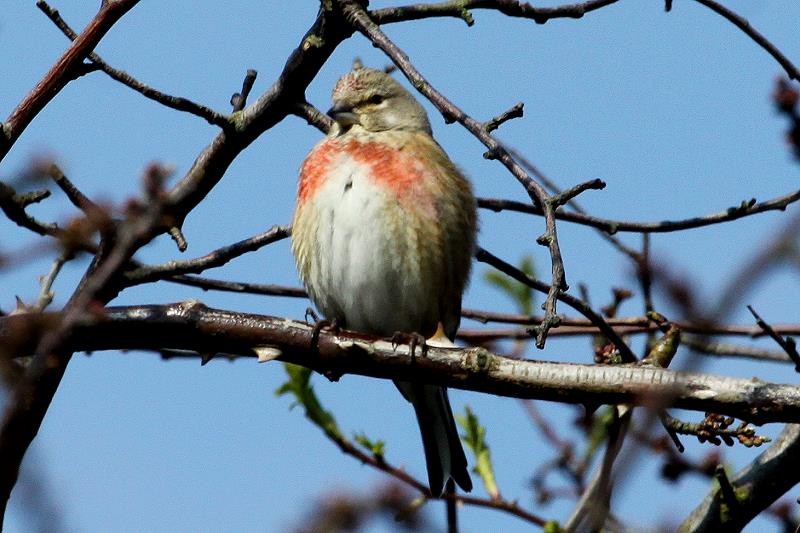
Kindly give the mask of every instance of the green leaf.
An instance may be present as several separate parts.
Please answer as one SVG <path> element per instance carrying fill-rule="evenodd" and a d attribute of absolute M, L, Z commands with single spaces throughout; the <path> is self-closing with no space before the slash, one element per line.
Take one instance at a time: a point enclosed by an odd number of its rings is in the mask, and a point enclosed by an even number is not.
<path fill-rule="evenodd" d="M 311 370 L 302 366 L 284 363 L 284 368 L 289 379 L 275 391 L 277 396 L 291 394 L 296 399 L 289 407 L 302 406 L 308 419 L 324 431 L 326 435 L 335 440 L 343 440 L 342 434 L 332 414 L 323 408 L 316 395 L 310 382 Z"/>
<path fill-rule="evenodd" d="M 458 422 L 464 430 L 464 434 L 461 435 L 461 439 L 472 452 L 475 457 L 476 463 L 472 471 L 480 476 L 487 491 L 491 498 L 496 499 L 500 497 L 500 493 L 496 483 L 490 456 L 490 450 L 485 440 L 486 428 L 481 426 L 477 417 L 468 405 L 465 408 L 465 416 L 457 415 L 456 418 Z"/>
<path fill-rule="evenodd" d="M 557 521 L 552 520 L 547 522 L 546 522 L 543 528 L 543 533 L 563 533 L 565 529 L 562 529 L 560 525 Z"/>
<path fill-rule="evenodd" d="M 534 305 L 533 290 L 528 286 L 510 278 L 504 274 L 494 271 L 488 271 L 484 273 L 484 278 L 489 284 L 502 291 L 513 300 L 518 309 L 521 314 L 531 315 L 533 311 Z M 532 278 L 535 274 L 533 260 L 530 255 L 526 255 L 521 260 L 518 268 Z"/>
<path fill-rule="evenodd" d="M 354 440 L 377 458 L 383 461 L 385 454 L 385 442 L 382 440 L 373 441 L 367 437 L 365 433 L 354 434 Z"/>

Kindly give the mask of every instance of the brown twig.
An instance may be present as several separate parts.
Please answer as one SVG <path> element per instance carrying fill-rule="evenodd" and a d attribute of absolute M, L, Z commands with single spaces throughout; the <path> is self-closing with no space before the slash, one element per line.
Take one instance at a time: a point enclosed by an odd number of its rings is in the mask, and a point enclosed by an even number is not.
<path fill-rule="evenodd" d="M 208 269 L 221 266 L 235 258 L 286 238 L 290 235 L 291 231 L 288 226 L 274 226 L 267 231 L 249 238 L 218 249 L 198 258 L 182 261 L 171 261 L 162 265 L 142 266 L 126 272 L 125 277 L 129 286 L 171 278 L 187 274 L 198 274 Z"/>
<path fill-rule="evenodd" d="M 229 128 L 232 124 L 228 118 L 208 107 L 194 102 L 188 99 L 167 94 L 157 90 L 141 82 L 126 72 L 112 67 L 105 62 L 98 54 L 93 52 L 88 55 L 88 59 L 100 70 L 104 72 L 113 79 L 125 85 L 146 97 L 167 107 L 192 114 L 204 119 L 209 123 L 224 128 Z M 58 11 L 50 6 L 43 0 L 37 0 L 37 6 L 72 42 L 78 37 L 72 29 L 60 15 Z"/>
<path fill-rule="evenodd" d="M 773 327 L 763 320 L 759 314 L 754 309 L 751 305 L 747 305 L 747 308 L 756 320 L 757 325 L 781 347 L 795 365 L 795 370 L 800 373 L 800 355 L 797 350 L 796 343 L 792 337 L 784 337 L 778 334 Z"/>
<path fill-rule="evenodd" d="M 88 215 L 101 211 L 102 209 L 79 190 L 66 176 L 63 172 L 56 164 L 52 164 L 48 170 L 48 174 L 64 193 L 73 205 Z"/>
<path fill-rule="evenodd" d="M 314 126 L 323 133 L 327 134 L 333 124 L 333 120 L 310 103 L 304 101 L 296 104 L 291 112 L 297 116 L 306 120 L 308 124 Z"/>
<path fill-rule="evenodd" d="M 726 222 L 773 210 L 784 211 L 788 205 L 800 200 L 800 190 L 763 202 L 758 202 L 754 200 L 744 201 L 738 206 L 731 207 L 723 211 L 702 216 L 679 220 L 668 220 L 656 222 L 634 222 L 605 219 L 584 214 L 561 211 L 557 211 L 555 215 L 557 219 L 597 228 L 610 235 L 620 232 L 653 233 L 662 233 L 680 231 Z M 506 210 L 538 215 L 542 216 L 542 210 L 537 206 L 510 200 L 479 198 L 478 203 L 479 207 L 497 212 Z"/>
<path fill-rule="evenodd" d="M 501 125 L 510 120 L 523 117 L 524 111 L 524 103 L 518 103 L 508 110 L 486 122 L 483 127 L 489 133 L 499 128 Z"/>
<path fill-rule="evenodd" d="M 732 23 L 772 56 L 783 68 L 791 79 L 800 81 L 800 71 L 780 50 L 758 31 L 750 25 L 748 21 L 728 8 L 713 0 L 694 0 L 707 7 L 723 17 Z"/>
<path fill-rule="evenodd" d="M 559 293 L 557 298 L 588 318 L 616 347 L 624 362 L 632 362 L 638 360 L 627 345 L 602 316 L 595 312 L 591 307 L 581 300 L 566 293 Z M 520 270 L 480 247 L 476 253 L 476 260 L 490 265 L 516 280 L 540 292 L 549 292 L 549 286 L 545 283 L 532 278 Z M 560 318 L 556 316 L 555 318 L 560 322 Z"/>
<path fill-rule="evenodd" d="M 82 32 L 42 79 L 14 110 L 2 126 L 0 133 L 0 160 L 4 159 L 10 149 L 35 116 L 72 80 L 76 69 L 80 67 L 83 61 L 118 20 L 137 4 L 139 0 L 107 0 L 102 3 L 98 12 Z"/>

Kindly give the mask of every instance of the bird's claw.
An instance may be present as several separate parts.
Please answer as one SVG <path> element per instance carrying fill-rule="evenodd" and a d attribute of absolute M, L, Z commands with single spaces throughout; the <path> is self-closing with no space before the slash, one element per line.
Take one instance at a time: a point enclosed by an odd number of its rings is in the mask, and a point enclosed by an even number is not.
<path fill-rule="evenodd" d="M 336 319 L 326 320 L 328 319 L 317 320 L 317 316 L 310 308 L 306 311 L 311 314 L 316 321 L 311 332 L 311 348 L 318 348 L 319 339 L 322 329 L 326 328 L 330 331 L 335 334 L 340 331 L 340 327 Z"/>
<path fill-rule="evenodd" d="M 422 357 L 426 357 L 428 347 L 424 336 L 416 332 L 408 333 L 399 331 L 394 333 L 391 339 L 393 349 L 396 350 L 397 346 L 401 344 L 409 344 L 410 353 L 413 360 L 416 356 L 416 351 L 417 347 L 420 347 Z"/>

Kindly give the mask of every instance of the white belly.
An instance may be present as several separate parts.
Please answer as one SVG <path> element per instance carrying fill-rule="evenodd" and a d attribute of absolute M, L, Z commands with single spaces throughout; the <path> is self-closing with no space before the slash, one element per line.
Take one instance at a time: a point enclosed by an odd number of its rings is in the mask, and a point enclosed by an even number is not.
<path fill-rule="evenodd" d="M 315 226 L 306 232 L 315 242 L 311 248 L 309 269 L 305 280 L 312 300 L 326 317 L 343 320 L 347 328 L 382 335 L 390 335 L 397 331 L 418 332 L 436 327 L 439 295 L 434 292 L 433 276 L 422 273 L 432 265 L 421 265 L 421 259 L 431 256 L 423 248 L 434 244 L 421 238 L 419 226 L 385 188 L 367 179 L 366 168 L 355 162 L 349 161 L 338 166 L 336 173 L 329 177 L 305 208 L 314 212 Z"/>

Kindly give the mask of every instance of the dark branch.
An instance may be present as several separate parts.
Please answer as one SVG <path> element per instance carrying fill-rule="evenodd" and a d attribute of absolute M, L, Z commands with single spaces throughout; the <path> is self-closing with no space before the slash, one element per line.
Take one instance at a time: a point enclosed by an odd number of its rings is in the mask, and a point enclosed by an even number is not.
<path fill-rule="evenodd" d="M 244 78 L 241 92 L 233 94 L 231 98 L 231 104 L 233 108 L 233 112 L 241 111 L 246 105 L 247 98 L 248 98 L 257 77 L 257 71 L 248 68 L 245 78 Z"/>
<path fill-rule="evenodd" d="M 230 245 L 215 250 L 201 257 L 184 261 L 171 261 L 161 265 L 140 267 L 125 273 L 125 277 L 130 286 L 164 279 L 173 278 L 180 275 L 200 273 L 207 269 L 221 266 L 235 258 L 286 238 L 290 235 L 291 231 L 288 226 L 273 226 L 270 230 Z"/>
<path fill-rule="evenodd" d="M 797 350 L 796 343 L 793 338 L 789 337 L 784 338 L 776 332 L 774 328 L 761 318 L 761 317 L 750 304 L 747 308 L 756 320 L 757 325 L 779 345 L 786 353 L 795 365 L 796 372 L 800 372 L 800 355 Z"/>
<path fill-rule="evenodd" d="M 558 299 L 569 305 L 589 319 L 617 348 L 624 362 L 632 362 L 637 360 L 628 346 L 601 315 L 592 310 L 590 306 L 581 300 L 565 293 L 559 293 Z M 519 282 L 541 292 L 548 293 L 549 287 L 546 283 L 533 279 L 525 273 L 480 247 L 476 254 L 476 260 L 490 265 Z M 556 317 L 560 323 L 560 318 Z"/>
<path fill-rule="evenodd" d="M 758 31 L 750 25 L 748 21 L 734 12 L 724 6 L 713 0 L 694 0 L 722 16 L 740 29 L 756 43 L 771 55 L 784 69 L 789 77 L 792 79 L 800 81 L 800 71 L 780 50 Z"/>
<path fill-rule="evenodd" d="M 126 72 L 112 67 L 105 62 L 98 54 L 92 52 L 87 58 L 94 64 L 95 70 L 99 69 L 115 80 L 125 85 L 146 97 L 163 105 L 179 111 L 187 112 L 202 118 L 211 124 L 224 128 L 230 127 L 231 123 L 228 118 L 212 109 L 182 97 L 172 96 L 157 90 L 139 81 Z M 68 38 L 73 41 L 77 38 L 76 34 L 61 16 L 57 10 L 48 5 L 44 0 L 38 0 L 37 5 L 45 14 L 62 32 Z"/>
<path fill-rule="evenodd" d="M 0 160 L 4 159 L 10 149 L 35 116 L 74 78 L 75 71 L 80 68 L 84 60 L 119 19 L 137 4 L 139 0 L 118 0 L 111 2 L 103 2 L 98 12 L 82 32 L 42 79 L 14 110 L 6 121 L 1 125 L 0 138 Z"/>
<path fill-rule="evenodd" d="M 741 204 L 713 214 L 680 220 L 653 222 L 637 222 L 619 221 L 595 217 L 581 213 L 566 212 L 561 210 L 557 211 L 555 215 L 557 219 L 597 228 L 611 235 L 618 232 L 653 233 L 662 233 L 679 231 L 726 222 L 773 210 L 784 211 L 787 206 L 800 200 L 800 190 L 764 202 L 744 201 Z M 497 212 L 507 210 L 538 215 L 543 215 L 542 211 L 538 206 L 510 200 L 479 198 L 478 203 L 479 207 Z"/>
<path fill-rule="evenodd" d="M 435 17 L 454 17 L 462 19 L 471 26 L 474 22 L 468 10 L 473 9 L 496 10 L 508 16 L 531 19 L 540 25 L 554 18 L 568 18 L 579 19 L 587 13 L 608 6 L 619 0 L 594 0 L 578 3 L 553 7 L 534 7 L 529 3 L 516 0 L 452 0 L 433 4 L 420 4 L 398 7 L 378 9 L 371 11 L 370 15 L 376 23 L 382 24 Z"/>
<path fill-rule="evenodd" d="M 510 120 L 523 117 L 524 113 L 524 103 L 520 102 L 515 105 L 511 108 L 500 115 L 488 121 L 483 125 L 486 132 L 490 133 L 500 127 L 501 125 Z"/>

